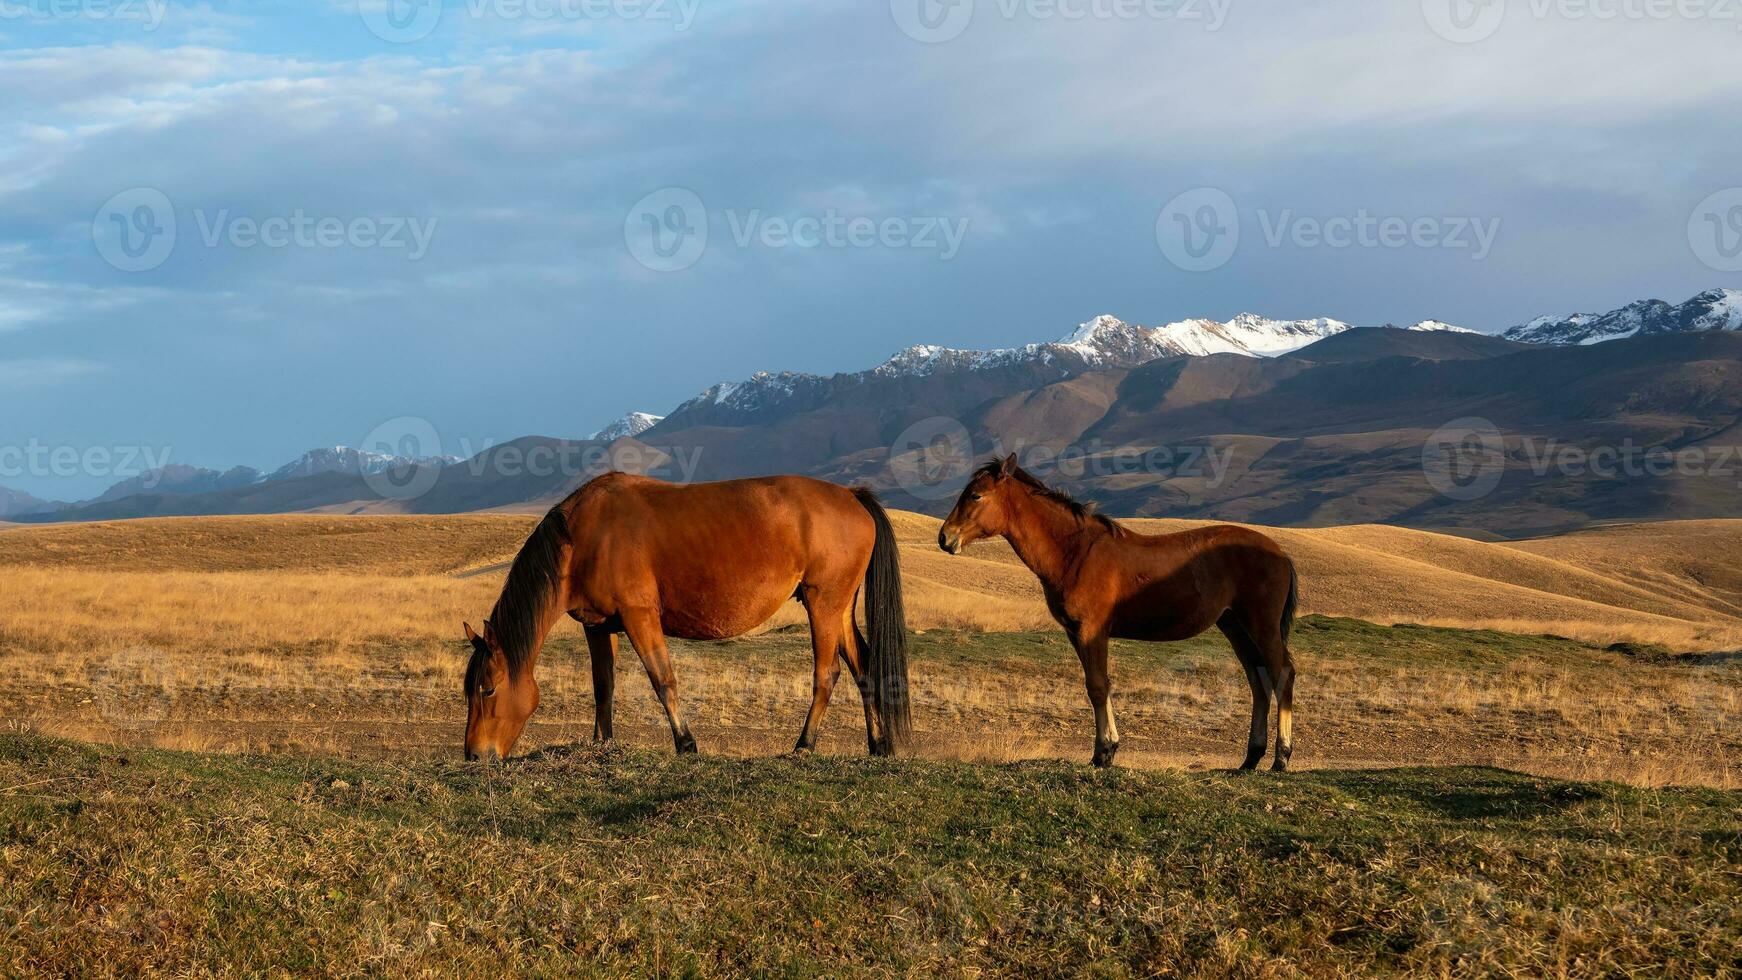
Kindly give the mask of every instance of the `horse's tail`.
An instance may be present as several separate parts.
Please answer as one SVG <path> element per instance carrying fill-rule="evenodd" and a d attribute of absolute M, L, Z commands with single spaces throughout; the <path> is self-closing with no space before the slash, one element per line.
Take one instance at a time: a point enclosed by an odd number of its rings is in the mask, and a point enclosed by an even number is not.
<path fill-rule="evenodd" d="M 865 577 L 864 588 L 868 641 L 860 643 L 866 652 L 865 672 L 872 686 L 874 706 L 882 732 L 882 749 L 889 753 L 906 746 L 912 736 L 907 657 L 907 638 L 897 540 L 884 509 L 873 492 L 865 488 L 854 488 L 853 494 L 873 519 L 875 530 L 874 546 Z"/>
<path fill-rule="evenodd" d="M 1285 559 L 1288 563 L 1290 576 L 1289 591 L 1282 611 L 1280 627 L 1281 637 L 1285 647 L 1289 640 L 1292 624 L 1295 618 L 1298 601 L 1298 579 L 1292 559 Z"/>

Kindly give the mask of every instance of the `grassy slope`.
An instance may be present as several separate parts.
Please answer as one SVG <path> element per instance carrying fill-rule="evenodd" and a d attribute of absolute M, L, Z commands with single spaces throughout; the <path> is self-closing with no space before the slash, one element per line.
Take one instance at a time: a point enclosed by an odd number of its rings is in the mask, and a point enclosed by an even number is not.
<path fill-rule="evenodd" d="M 1104 771 L 1048 762 L 999 767 L 861 759 L 735 760 L 586 747 L 551 751 L 502 769 L 116 751 L 20 735 L 0 736 L 0 972 L 129 972 L 152 965 L 181 972 L 566 972 L 572 969 L 808 973 L 847 962 L 863 973 L 966 969 L 1060 973 L 1097 959 L 1119 972 L 1257 972 L 1283 963 L 1314 973 L 1458 969 L 1696 974 L 1731 970 L 1742 933 L 1742 793 L 1564 783 L 1480 768 L 1266 774 Z"/>
<path fill-rule="evenodd" d="M 1701 521 L 1605 529 L 1511 546 L 1378 525 L 1306 529 L 1268 528 L 1300 565 L 1303 610 L 1387 622 L 1475 625 L 1518 632 L 1553 632 L 1605 643 L 1620 639 L 1704 650 L 1730 650 L 1742 642 L 1742 577 L 1730 556 L 1742 542 L 1742 521 Z M 58 596 L 96 577 L 105 584 L 118 579 L 148 591 L 165 571 L 205 577 L 205 585 L 234 589 L 265 580 L 257 573 L 326 575 L 370 579 L 432 576 L 475 585 L 486 605 L 535 518 L 526 516 L 362 517 L 290 515 L 149 520 L 11 529 L 0 535 L 0 573 L 33 575 L 31 587 Z M 1054 628 L 1033 577 L 1002 541 L 981 543 L 962 556 L 946 556 L 936 548 L 937 520 L 895 511 L 912 625 L 1012 630 Z M 1132 527 L 1148 532 L 1176 530 L 1203 522 L 1133 520 Z M 444 628 L 452 632 L 457 610 L 443 609 Z M 797 619 L 790 608 L 778 622 Z"/>

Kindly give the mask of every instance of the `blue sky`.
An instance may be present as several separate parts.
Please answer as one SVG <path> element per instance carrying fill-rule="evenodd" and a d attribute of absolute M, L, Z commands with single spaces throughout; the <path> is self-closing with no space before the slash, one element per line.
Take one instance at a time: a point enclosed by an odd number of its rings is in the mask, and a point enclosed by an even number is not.
<path fill-rule="evenodd" d="M 525 434 L 582 436 L 630 408 L 662 412 L 711 383 L 761 370 L 855 371 L 913 342 L 989 347 L 1053 338 L 1099 312 L 1146 324 L 1243 312 L 1379 323 L 1435 318 L 1492 331 L 1546 311 L 1603 310 L 1646 295 L 1673 300 L 1737 280 L 1690 244 L 1703 200 L 1742 183 L 1736 55 L 1742 36 L 1727 6 L 1649 17 L 1636 0 L 1484 5 L 1461 0 L 1312 3 L 1205 0 L 870 0 L 852 3 L 697 0 L 454 0 L 249 0 L 0 0 L 0 448 L 142 448 L 181 463 L 273 467 L 314 445 L 354 444 L 390 418 L 427 418 L 450 453 Z M 1239 244 L 1212 269 L 1184 269 L 1163 245 L 1170 228 L 1215 214 L 1165 210 L 1205 187 L 1232 201 Z M 85 468 L 27 466 L 0 474 L 0 485 L 61 499 L 91 495 L 119 477 Z M 1366 222 L 1413 229 L 1402 244 L 1337 236 Z"/>

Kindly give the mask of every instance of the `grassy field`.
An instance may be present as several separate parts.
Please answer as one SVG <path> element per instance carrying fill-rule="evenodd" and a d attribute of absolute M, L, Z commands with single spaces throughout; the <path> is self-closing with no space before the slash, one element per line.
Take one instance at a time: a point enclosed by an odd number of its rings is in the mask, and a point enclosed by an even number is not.
<path fill-rule="evenodd" d="M 222 752 L 283 752 L 400 758 L 457 752 L 464 650 L 457 621 L 486 614 L 527 523 L 522 516 L 454 518 L 225 518 L 0 530 L 0 686 L 13 722 L 52 735 L 123 744 Z M 1381 527 L 1283 533 L 1301 562 L 1307 616 L 1298 626 L 1297 766 L 1343 767 L 1494 764 L 1560 778 L 1614 778 L 1641 785 L 1742 786 L 1742 663 L 1725 652 L 1678 656 L 1706 648 L 1647 643 L 1670 613 L 1614 604 L 1700 600 L 1717 626 L 1676 618 L 1682 637 L 1720 626 L 1736 583 L 1709 555 L 1732 530 L 1727 522 L 1699 522 L 1645 534 L 1623 528 L 1526 544 L 1567 558 Z M 1003 548 L 974 549 L 979 558 L 951 558 L 935 551 L 935 521 L 899 514 L 915 639 L 914 672 L 920 751 L 933 760 L 1086 759 L 1091 726 L 1077 661 L 1032 594 L 1033 579 Z M 1120 763 L 1141 768 L 1230 765 L 1243 747 L 1248 707 L 1245 680 L 1220 635 L 1181 644 L 1116 644 L 1114 700 L 1124 740 Z M 721 644 L 678 644 L 675 658 L 686 712 L 707 753 L 772 756 L 790 747 L 809 699 L 809 642 L 793 604 L 760 635 Z M 1576 565 L 1594 571 L 1536 581 L 1542 602 L 1580 602 L 1635 625 L 1614 648 L 1614 626 L 1588 620 L 1586 640 L 1503 630 L 1372 624 L 1450 605 L 1458 587 L 1487 590 L 1497 609 L 1534 574 Z M 577 741 L 592 732 L 591 681 L 578 628 L 559 625 L 538 668 L 544 703 L 528 733 L 528 747 Z M 633 745 L 666 746 L 665 723 L 627 646 L 618 662 L 618 732 Z M 862 722 L 847 688 L 823 728 L 824 752 L 862 752 Z M 1667 540 L 1686 540 L 1688 553 L 1650 567 L 1625 563 Z M 1442 566 L 1416 591 L 1388 561 Z M 1570 595 L 1593 576 L 1608 590 L 1604 602 Z M 1403 560 L 1395 534 L 1434 549 Z M 1350 607 L 1366 611 L 1364 619 L 1321 614 Z"/>
<path fill-rule="evenodd" d="M 885 974 L 1079 974 L 1092 962 L 1098 975 L 1455 974 L 1696 976 L 1733 973 L 1742 932 L 1742 792 L 1561 782 L 1478 767 L 1266 774 L 1108 771 L 1049 761 L 996 766 L 838 758 L 740 760 L 589 746 L 548 750 L 501 768 L 106 749 L 16 733 L 0 736 L 1 973 L 434 973 Z"/>
<path fill-rule="evenodd" d="M 916 741 L 912 758 L 867 760 L 854 689 L 839 688 L 816 758 L 785 759 L 809 702 L 810 646 L 796 605 L 739 641 L 673 644 L 681 692 L 703 756 L 674 759 L 662 715 L 629 648 L 618 659 L 617 743 L 592 747 L 592 683 L 578 628 L 559 626 L 537 667 L 544 702 L 521 745 L 531 755 L 496 769 L 460 765 L 462 620 L 486 613 L 528 518 L 228 518 L 0 530 L 0 692 L 10 707 L 0 758 L 0 973 L 440 973 L 913 974 L 1316 974 L 1712 975 L 1733 972 L 1742 932 L 1742 655 L 1742 577 L 1731 567 L 1742 521 L 1618 528 L 1496 545 L 1382 527 L 1276 532 L 1300 563 L 1306 611 L 1292 640 L 1299 666 L 1294 774 L 1233 774 L 1246 739 L 1246 681 L 1219 634 L 1171 645 L 1116 643 L 1114 701 L 1123 738 L 1117 771 L 1087 768 L 1093 728 L 1075 657 L 1006 547 L 953 559 L 936 552 L 930 519 L 897 514 L 911 611 Z"/>

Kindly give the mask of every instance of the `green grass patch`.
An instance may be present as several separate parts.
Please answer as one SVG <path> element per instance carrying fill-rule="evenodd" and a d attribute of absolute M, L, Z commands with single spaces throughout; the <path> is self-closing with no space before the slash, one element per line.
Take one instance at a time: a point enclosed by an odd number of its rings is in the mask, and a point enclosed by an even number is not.
<path fill-rule="evenodd" d="M 869 974 L 983 971 L 1050 974 L 1475 972 L 1709 974 L 1733 970 L 1742 939 L 1742 793 L 1576 784 L 1476 768 L 1273 774 L 1102 771 L 1060 763 L 983 766 L 846 758 L 736 760 L 587 746 L 546 751 L 502 767 L 121 751 L 11 733 L 0 738 L 0 973 L 482 973 Z"/>

